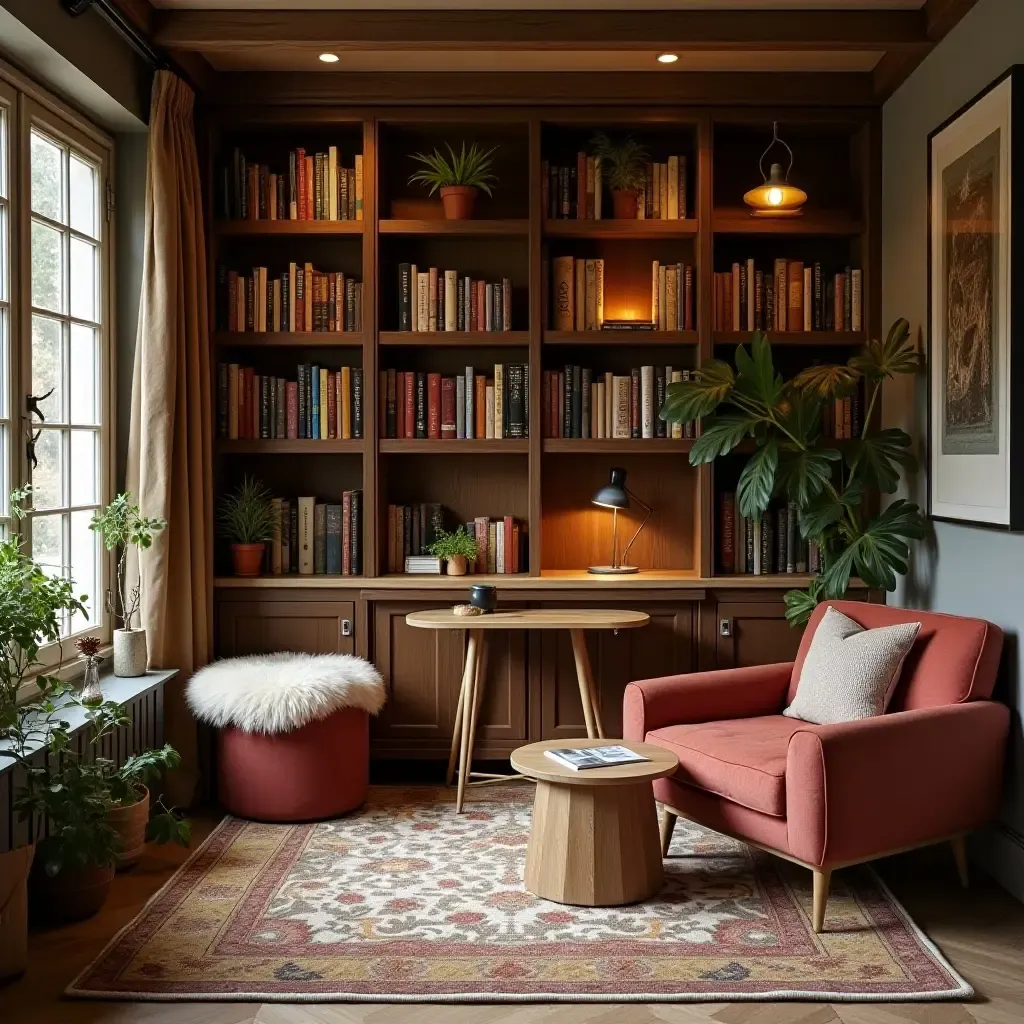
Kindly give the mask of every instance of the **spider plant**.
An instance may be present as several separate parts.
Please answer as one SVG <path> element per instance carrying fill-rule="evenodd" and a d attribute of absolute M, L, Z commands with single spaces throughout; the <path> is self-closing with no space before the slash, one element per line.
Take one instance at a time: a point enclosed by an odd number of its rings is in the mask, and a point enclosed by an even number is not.
<path fill-rule="evenodd" d="M 648 150 L 631 136 L 627 136 L 620 141 L 615 141 L 603 132 L 594 136 L 591 141 L 592 154 L 600 160 L 602 178 L 612 190 L 641 191 L 645 185 Z"/>
<path fill-rule="evenodd" d="M 444 155 L 438 147 L 430 154 L 416 153 L 411 155 L 411 159 L 423 164 L 423 168 L 412 175 L 409 180 L 410 184 L 418 183 L 428 186 L 430 196 L 440 189 L 452 187 L 468 187 L 480 189 L 489 196 L 493 195 L 492 186 L 497 183 L 497 177 L 492 173 L 493 157 L 497 146 L 485 151 L 475 142 L 467 149 L 464 141 L 458 154 L 447 143 L 448 156 Z"/>
<path fill-rule="evenodd" d="M 219 525 L 223 534 L 234 544 L 259 544 L 272 539 L 276 526 L 276 518 L 271 494 L 260 482 L 246 475 L 237 488 L 222 498 L 218 512 Z"/>

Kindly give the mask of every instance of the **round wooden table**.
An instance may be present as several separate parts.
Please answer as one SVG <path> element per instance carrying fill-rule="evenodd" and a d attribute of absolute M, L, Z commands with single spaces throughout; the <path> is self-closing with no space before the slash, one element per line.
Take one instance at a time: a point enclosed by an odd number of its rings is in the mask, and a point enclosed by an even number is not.
<path fill-rule="evenodd" d="M 525 887 L 537 896 L 560 903 L 584 906 L 614 906 L 641 901 L 657 893 L 663 882 L 662 851 L 652 784 L 653 780 L 673 773 L 679 765 L 676 756 L 658 745 L 611 740 L 603 744 L 587 740 L 538 742 L 516 749 L 511 756 L 512 766 L 537 783 L 525 870 Z M 604 768 L 573 771 L 544 755 L 548 749 L 622 744 L 650 760 Z"/>
<path fill-rule="evenodd" d="M 469 633 L 466 657 L 445 784 L 451 785 L 458 759 L 458 783 L 456 811 L 461 813 L 466 788 L 472 775 L 479 776 L 481 785 L 507 781 L 510 777 L 470 772 L 477 720 L 485 679 L 485 640 L 487 632 L 494 630 L 567 629 L 570 634 L 587 734 L 591 738 L 603 738 L 604 734 L 583 630 L 620 630 L 646 626 L 651 619 L 646 612 L 615 609 L 526 609 L 501 611 L 475 616 L 456 616 L 452 608 L 410 612 L 406 617 L 407 624 L 416 628 L 465 630 Z"/>

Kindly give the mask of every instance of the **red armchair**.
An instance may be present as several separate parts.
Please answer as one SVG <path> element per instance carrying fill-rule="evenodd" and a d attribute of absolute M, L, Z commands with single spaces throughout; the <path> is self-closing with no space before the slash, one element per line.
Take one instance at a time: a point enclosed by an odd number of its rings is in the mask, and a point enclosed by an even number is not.
<path fill-rule="evenodd" d="M 680 758 L 677 773 L 654 783 L 656 797 L 665 807 L 661 837 L 666 854 L 677 816 L 696 821 L 809 868 L 814 874 L 812 923 L 816 933 L 822 930 L 831 872 L 838 868 L 939 841 L 951 841 L 962 883 L 967 884 L 964 835 L 994 817 L 998 807 L 1009 718 L 1008 708 L 991 700 L 1002 644 L 1002 630 L 987 621 L 855 602 L 827 602 L 866 628 L 916 621 L 923 626 L 906 660 L 886 715 L 823 727 L 782 716 L 781 712 L 793 698 L 807 649 L 827 604 L 818 605 L 805 631 L 795 662 L 660 678 L 629 683 L 624 695 L 624 738 L 662 745 Z"/>

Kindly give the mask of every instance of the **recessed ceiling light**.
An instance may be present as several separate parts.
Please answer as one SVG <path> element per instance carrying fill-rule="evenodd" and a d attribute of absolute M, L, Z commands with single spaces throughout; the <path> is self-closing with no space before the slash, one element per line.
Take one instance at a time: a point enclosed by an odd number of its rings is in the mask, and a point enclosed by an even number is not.
<path fill-rule="evenodd" d="M 677 54 L 666 53 L 658 56 L 657 60 L 662 63 L 669 64 L 676 62 L 678 58 Z"/>
<path fill-rule="evenodd" d="M 326 63 L 334 63 L 339 61 L 338 55 L 331 53 L 321 53 L 319 56 L 319 60 Z"/>

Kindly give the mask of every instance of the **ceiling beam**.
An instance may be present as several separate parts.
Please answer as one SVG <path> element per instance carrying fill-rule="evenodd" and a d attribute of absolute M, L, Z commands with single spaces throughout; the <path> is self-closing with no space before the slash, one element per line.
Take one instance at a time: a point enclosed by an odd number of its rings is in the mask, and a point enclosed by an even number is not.
<path fill-rule="evenodd" d="M 199 51 L 265 45 L 317 45 L 336 51 L 373 49 L 616 50 L 911 50 L 927 42 L 927 20 L 920 10 L 825 10 L 553 11 L 417 10 L 373 11 L 166 10 L 155 12 L 155 42 L 168 48 Z"/>

